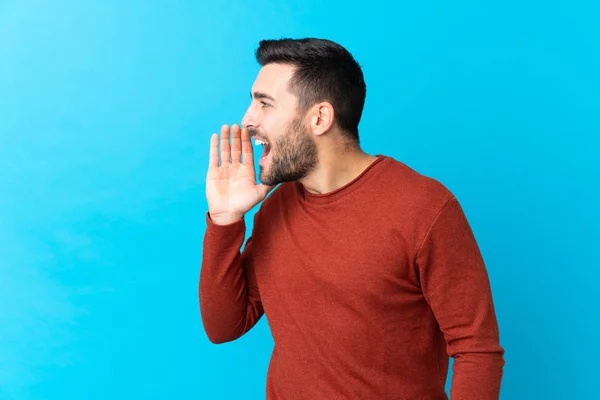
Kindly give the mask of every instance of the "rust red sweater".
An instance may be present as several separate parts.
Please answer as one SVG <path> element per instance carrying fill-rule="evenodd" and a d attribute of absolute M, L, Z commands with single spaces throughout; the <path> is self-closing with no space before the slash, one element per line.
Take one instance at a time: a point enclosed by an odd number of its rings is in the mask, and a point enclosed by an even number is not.
<path fill-rule="evenodd" d="M 320 195 L 308 193 L 298 181 L 282 184 L 267 197 L 255 215 L 252 232 L 245 244 L 245 222 L 241 220 L 225 226 L 214 225 L 207 213 L 199 291 L 201 316 L 208 338 L 216 344 L 235 340 L 253 327 L 263 314 L 267 315 L 274 341 L 274 347 L 268 371 L 266 393 L 269 400 L 371 399 L 448 399 L 444 390 L 450 357 L 454 357 L 453 379 L 451 385 L 451 400 L 498 399 L 504 362 L 488 275 L 476 241 L 457 199 L 438 181 L 420 174 L 391 157 L 379 156 L 377 160 L 350 183 L 331 193 Z"/>

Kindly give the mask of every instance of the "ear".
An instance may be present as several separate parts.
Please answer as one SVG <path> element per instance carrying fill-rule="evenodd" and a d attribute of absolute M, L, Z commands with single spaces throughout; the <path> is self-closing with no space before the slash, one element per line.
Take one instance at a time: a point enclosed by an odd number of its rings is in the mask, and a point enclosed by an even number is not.
<path fill-rule="evenodd" d="M 334 109 L 330 102 L 322 102 L 315 105 L 311 108 L 310 115 L 310 129 L 314 135 L 321 135 L 327 132 L 332 127 L 334 120 Z"/>

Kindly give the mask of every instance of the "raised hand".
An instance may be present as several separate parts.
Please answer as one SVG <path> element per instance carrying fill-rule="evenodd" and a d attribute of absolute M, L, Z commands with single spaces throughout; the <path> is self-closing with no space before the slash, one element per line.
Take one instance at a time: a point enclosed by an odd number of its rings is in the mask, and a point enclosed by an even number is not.
<path fill-rule="evenodd" d="M 262 201 L 273 187 L 262 184 L 257 184 L 256 179 L 252 145 L 248 128 L 241 128 L 235 123 L 231 128 L 227 125 L 222 125 L 221 132 L 220 164 L 219 160 L 219 135 L 215 133 L 211 136 L 210 145 L 209 166 L 206 181 L 206 193 L 210 218 L 215 224 L 226 225 L 242 219 L 245 214 L 257 204 Z M 231 133 L 231 146 L 230 143 L 230 131 Z"/>

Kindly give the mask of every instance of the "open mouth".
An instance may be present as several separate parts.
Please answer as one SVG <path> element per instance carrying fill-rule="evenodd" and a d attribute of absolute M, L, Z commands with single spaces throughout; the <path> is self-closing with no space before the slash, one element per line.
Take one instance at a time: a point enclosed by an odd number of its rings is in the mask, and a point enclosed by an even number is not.
<path fill-rule="evenodd" d="M 261 160 L 266 158 L 270 152 L 271 148 L 270 144 L 265 140 L 260 138 L 256 138 L 256 136 L 254 139 L 256 144 L 258 145 L 262 145 L 263 147 L 263 152 L 261 158 Z"/>

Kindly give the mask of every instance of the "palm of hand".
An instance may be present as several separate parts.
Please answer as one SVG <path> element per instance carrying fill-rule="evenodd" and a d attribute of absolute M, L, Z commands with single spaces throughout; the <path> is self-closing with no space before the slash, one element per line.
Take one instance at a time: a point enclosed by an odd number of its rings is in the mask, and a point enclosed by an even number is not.
<path fill-rule="evenodd" d="M 231 130 L 233 143 L 229 144 L 229 127 L 225 124 L 221 130 L 221 144 L 220 157 L 221 161 L 219 166 L 219 154 L 218 143 L 219 137 L 216 133 L 211 136 L 209 168 L 206 179 L 206 194 L 211 217 L 230 217 L 227 219 L 236 219 L 241 217 L 254 206 L 264 199 L 272 187 L 256 183 L 252 146 L 249 132 L 245 127 L 241 132 L 239 126 L 233 125 Z"/>

